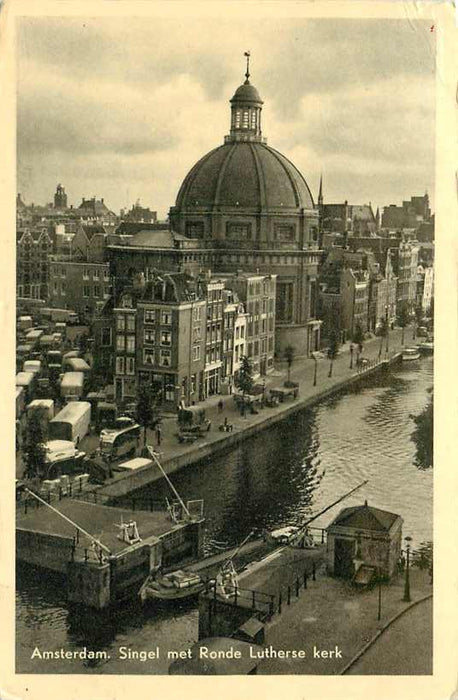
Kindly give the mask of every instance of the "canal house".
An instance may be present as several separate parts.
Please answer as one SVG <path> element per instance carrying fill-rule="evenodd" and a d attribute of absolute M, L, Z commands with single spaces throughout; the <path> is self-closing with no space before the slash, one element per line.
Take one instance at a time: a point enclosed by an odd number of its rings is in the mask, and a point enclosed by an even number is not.
<path fill-rule="evenodd" d="M 397 514 L 369 506 L 366 500 L 364 505 L 344 508 L 331 523 L 327 529 L 327 570 L 329 574 L 346 579 L 353 579 L 357 582 L 364 583 L 368 582 L 379 573 L 382 578 L 389 579 L 395 574 L 401 552 L 402 530 L 403 519 Z"/>

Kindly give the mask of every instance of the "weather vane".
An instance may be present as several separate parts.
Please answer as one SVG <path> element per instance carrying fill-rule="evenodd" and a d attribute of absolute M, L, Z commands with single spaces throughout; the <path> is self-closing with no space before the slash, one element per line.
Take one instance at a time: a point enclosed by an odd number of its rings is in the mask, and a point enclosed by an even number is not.
<path fill-rule="evenodd" d="M 251 51 L 245 51 L 244 54 L 247 60 L 247 67 L 245 75 L 246 77 L 246 82 L 248 82 L 250 75 L 249 70 L 250 52 Z"/>

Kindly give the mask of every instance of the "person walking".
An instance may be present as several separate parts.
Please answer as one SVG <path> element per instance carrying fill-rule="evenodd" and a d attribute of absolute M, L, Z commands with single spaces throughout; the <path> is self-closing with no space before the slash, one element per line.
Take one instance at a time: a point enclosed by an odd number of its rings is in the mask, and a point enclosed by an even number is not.
<path fill-rule="evenodd" d="M 222 413 L 224 406 L 224 404 L 222 399 L 221 397 L 218 403 L 218 407 L 219 413 Z"/>
<path fill-rule="evenodd" d="M 156 428 L 156 437 L 157 445 L 160 446 L 161 444 L 162 431 L 161 430 L 160 424 L 158 424 Z"/>

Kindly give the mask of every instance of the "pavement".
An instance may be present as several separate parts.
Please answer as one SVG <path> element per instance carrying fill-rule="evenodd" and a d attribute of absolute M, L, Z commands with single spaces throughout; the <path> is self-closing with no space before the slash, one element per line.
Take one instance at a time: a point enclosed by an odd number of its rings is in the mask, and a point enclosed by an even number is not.
<path fill-rule="evenodd" d="M 368 590 L 356 590 L 350 583 L 340 579 L 328 577 L 322 571 L 317 572 L 316 581 L 308 580 L 307 589 L 301 588 L 297 599 L 294 590 L 290 606 L 283 601 L 281 614 L 276 614 L 266 629 L 264 646 L 271 646 L 276 650 L 304 650 L 306 658 L 272 658 L 261 660 L 258 669 L 259 674 L 287 674 L 340 675 L 359 652 L 399 613 L 405 613 L 392 622 L 351 668 L 349 672 L 353 674 L 430 674 L 432 664 L 432 601 L 420 603 L 409 609 L 414 602 L 432 594 L 432 588 L 428 571 L 411 568 L 411 603 L 403 602 L 404 577 L 400 576 L 390 583 L 381 585 L 381 620 L 378 620 L 379 587 Z"/>

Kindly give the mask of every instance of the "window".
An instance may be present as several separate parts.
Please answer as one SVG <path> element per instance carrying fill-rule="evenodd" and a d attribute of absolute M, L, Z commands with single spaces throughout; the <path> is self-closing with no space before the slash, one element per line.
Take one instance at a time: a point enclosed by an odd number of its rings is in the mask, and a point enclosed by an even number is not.
<path fill-rule="evenodd" d="M 172 315 L 170 311 L 162 311 L 161 316 L 161 323 L 164 325 L 171 325 L 172 321 Z"/>
<path fill-rule="evenodd" d="M 249 124 L 249 114 L 248 110 L 244 110 L 243 112 L 242 127 L 244 128 L 248 128 Z"/>
<path fill-rule="evenodd" d="M 93 280 L 97 281 L 100 280 L 100 270 L 97 268 L 93 270 Z"/>
<path fill-rule="evenodd" d="M 125 319 L 124 315 L 118 315 L 116 318 L 116 325 L 117 331 L 124 331 L 125 329 Z"/>
<path fill-rule="evenodd" d="M 171 351 L 168 349 L 161 348 L 160 353 L 160 365 L 163 366 L 170 366 L 171 362 Z"/>
<path fill-rule="evenodd" d="M 201 320 L 201 317 L 202 307 L 195 307 L 193 311 L 194 322 L 197 322 Z"/>
<path fill-rule="evenodd" d="M 241 331 L 240 333 L 240 337 L 243 339 L 245 336 L 245 327 L 243 326 L 241 326 L 240 331 Z"/>
<path fill-rule="evenodd" d="M 252 343 L 248 343 L 248 349 L 247 353 L 248 357 L 251 357 L 253 354 L 253 345 Z"/>
<path fill-rule="evenodd" d="M 153 310 L 145 310 L 144 315 L 144 322 L 147 323 L 155 323 L 155 311 Z"/>
<path fill-rule="evenodd" d="M 66 284 L 63 282 L 61 282 L 61 296 L 65 296 L 66 294 Z"/>
<path fill-rule="evenodd" d="M 116 360 L 116 374 L 124 374 L 125 366 L 124 357 L 117 357 Z"/>
<path fill-rule="evenodd" d="M 90 297 L 90 286 L 86 285 L 84 285 L 83 288 L 83 297 L 88 298 Z"/>
<path fill-rule="evenodd" d="M 111 346 L 112 340 L 112 335 L 111 328 L 102 328 L 101 333 L 101 345 L 107 347 L 107 346 Z"/>
<path fill-rule="evenodd" d="M 103 274 L 103 280 L 105 281 L 109 281 L 109 269 L 104 269 Z"/>
<path fill-rule="evenodd" d="M 83 268 L 83 280 L 89 280 L 89 269 L 87 268 Z"/>
<path fill-rule="evenodd" d="M 106 285 L 105 285 L 103 289 L 103 294 L 105 299 L 109 298 L 110 296 L 110 287 Z"/>
<path fill-rule="evenodd" d="M 259 354 L 259 341 L 255 341 L 254 344 L 254 354 L 255 356 Z"/>
<path fill-rule="evenodd" d="M 100 285 L 94 285 L 94 289 L 93 291 L 94 297 L 99 298 L 101 297 L 101 289 Z"/>
<path fill-rule="evenodd" d="M 143 357 L 144 364 L 152 365 L 155 363 L 154 352 L 155 351 L 149 350 L 144 350 Z"/>
<path fill-rule="evenodd" d="M 255 129 L 256 127 L 256 111 L 254 110 L 252 110 L 251 115 L 251 129 Z"/>
<path fill-rule="evenodd" d="M 127 359 L 126 370 L 126 374 L 130 375 L 134 375 L 135 373 L 135 359 L 130 357 L 128 358 Z"/>
<path fill-rule="evenodd" d="M 127 325 L 126 329 L 131 332 L 135 331 L 135 317 L 133 314 L 129 314 L 126 318 L 127 318 Z"/>
<path fill-rule="evenodd" d="M 281 242 L 290 242 L 295 240 L 295 226 L 292 224 L 276 224 L 274 231 L 275 239 Z"/>
<path fill-rule="evenodd" d="M 58 293 L 58 282 L 55 281 L 53 284 L 53 293 L 57 295 Z M 22 296 L 21 292 L 20 294 L 19 292 L 19 296 Z"/>
<path fill-rule="evenodd" d="M 186 236 L 190 238 L 204 238 L 204 223 L 201 221 L 193 222 L 189 220 L 186 224 Z"/>
<path fill-rule="evenodd" d="M 62 267 L 60 273 L 62 278 L 66 278 L 66 268 L 64 267 Z"/>
<path fill-rule="evenodd" d="M 240 110 L 236 110 L 235 115 L 235 128 L 240 128 L 241 122 L 241 112 Z"/>
<path fill-rule="evenodd" d="M 201 327 L 199 326 L 195 327 L 194 326 L 193 337 L 194 342 L 200 341 L 201 339 Z"/>
<path fill-rule="evenodd" d="M 244 222 L 227 222 L 226 227 L 226 238 L 236 240 L 251 240 L 252 236 L 252 230 L 250 222 L 242 223 Z"/>
<path fill-rule="evenodd" d="M 146 344 L 153 345 L 155 342 L 155 330 L 153 329 L 145 328 L 144 331 L 144 341 Z"/>
<path fill-rule="evenodd" d="M 170 331 L 161 331 L 161 345 L 167 346 L 171 346 L 172 342 L 172 335 Z"/>
<path fill-rule="evenodd" d="M 127 344 L 126 342 L 126 351 L 130 353 L 136 352 L 135 351 L 135 336 L 130 335 L 126 337 Z"/>
<path fill-rule="evenodd" d="M 194 345 L 193 348 L 193 354 L 192 356 L 194 361 L 200 360 L 201 354 L 201 346 L 199 345 Z"/>
<path fill-rule="evenodd" d="M 117 350 L 122 352 L 123 351 L 125 350 L 125 337 L 122 335 L 118 335 L 117 338 L 116 342 L 116 346 Z"/>
<path fill-rule="evenodd" d="M 237 325 L 236 330 L 236 339 L 239 339 L 240 329 Z"/>

